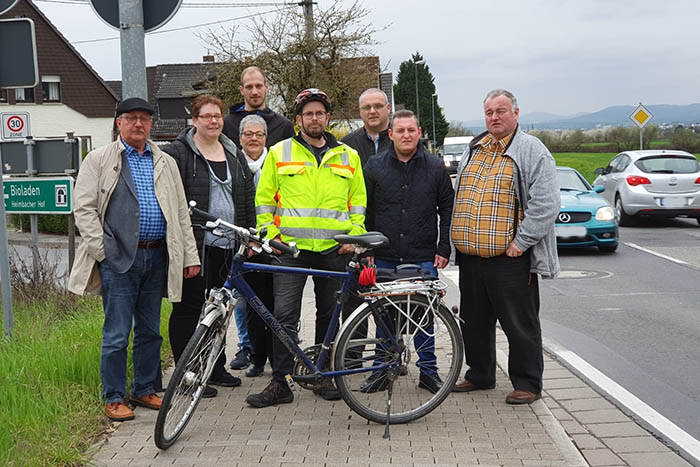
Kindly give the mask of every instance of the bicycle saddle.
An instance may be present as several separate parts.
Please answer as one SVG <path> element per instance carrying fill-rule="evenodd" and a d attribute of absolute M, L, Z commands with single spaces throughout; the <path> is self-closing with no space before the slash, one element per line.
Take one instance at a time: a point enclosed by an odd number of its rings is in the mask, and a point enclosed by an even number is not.
<path fill-rule="evenodd" d="M 350 235 L 342 234 L 334 235 L 332 238 L 341 244 L 356 244 L 362 247 L 369 248 L 380 248 L 389 244 L 388 238 L 380 232 L 374 231 L 358 235 Z"/>

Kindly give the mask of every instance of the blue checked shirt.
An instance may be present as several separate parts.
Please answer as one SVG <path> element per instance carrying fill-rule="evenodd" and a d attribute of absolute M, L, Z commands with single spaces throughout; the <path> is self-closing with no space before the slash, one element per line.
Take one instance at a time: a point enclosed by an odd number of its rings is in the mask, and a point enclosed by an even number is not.
<path fill-rule="evenodd" d="M 163 214 L 156 197 L 154 188 L 153 169 L 153 155 L 147 143 L 144 152 L 140 155 L 137 149 L 130 146 L 122 139 L 122 142 L 126 149 L 126 158 L 129 166 L 136 190 L 138 198 L 140 215 L 139 232 L 139 241 L 150 241 L 165 238 L 166 234 L 166 222 Z"/>

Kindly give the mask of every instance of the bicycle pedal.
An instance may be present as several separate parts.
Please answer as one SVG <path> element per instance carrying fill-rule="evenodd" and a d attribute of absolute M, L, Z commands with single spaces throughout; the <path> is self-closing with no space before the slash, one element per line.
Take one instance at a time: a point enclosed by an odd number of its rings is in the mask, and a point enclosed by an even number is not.
<path fill-rule="evenodd" d="M 286 382 L 291 392 L 295 390 L 295 383 L 291 375 L 290 374 L 286 374 L 285 377 Z"/>

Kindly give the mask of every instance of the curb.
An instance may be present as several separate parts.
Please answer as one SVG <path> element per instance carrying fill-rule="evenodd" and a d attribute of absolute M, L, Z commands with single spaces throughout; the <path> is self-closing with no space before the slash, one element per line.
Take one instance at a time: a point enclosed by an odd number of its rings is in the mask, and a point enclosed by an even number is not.
<path fill-rule="evenodd" d="M 567 466 L 572 467 L 588 467 L 589 465 L 568 435 L 559 421 L 553 414 L 542 398 L 530 404 L 533 411 L 557 447 L 564 456 Z M 497 347 L 496 351 L 497 363 L 501 370 L 508 376 L 508 358 L 504 351 Z"/>

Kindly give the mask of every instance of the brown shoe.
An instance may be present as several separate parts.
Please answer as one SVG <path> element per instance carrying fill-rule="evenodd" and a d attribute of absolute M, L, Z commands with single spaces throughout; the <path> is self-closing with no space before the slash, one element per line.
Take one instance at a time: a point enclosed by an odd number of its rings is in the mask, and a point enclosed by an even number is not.
<path fill-rule="evenodd" d="M 486 390 L 495 388 L 495 384 L 487 387 L 477 386 L 465 379 L 455 384 L 455 387 L 453 388 L 453 392 L 471 392 L 477 390 Z"/>
<path fill-rule="evenodd" d="M 138 398 L 132 397 L 130 399 L 133 404 L 156 410 L 159 410 L 162 404 L 162 398 L 155 393 L 152 393 Z"/>
<path fill-rule="evenodd" d="M 106 404 L 104 410 L 106 415 L 110 420 L 115 421 L 122 421 L 133 420 L 135 417 L 134 413 L 123 401 Z"/>
<path fill-rule="evenodd" d="M 529 404 L 541 398 L 541 395 L 526 391 L 516 389 L 512 392 L 506 397 L 506 403 L 515 405 L 522 404 Z"/>

